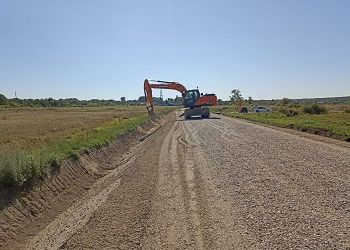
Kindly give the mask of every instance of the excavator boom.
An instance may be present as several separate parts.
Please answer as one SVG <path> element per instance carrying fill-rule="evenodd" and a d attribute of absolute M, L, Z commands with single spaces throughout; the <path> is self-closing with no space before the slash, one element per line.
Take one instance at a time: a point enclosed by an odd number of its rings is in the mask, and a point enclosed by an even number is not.
<path fill-rule="evenodd" d="M 156 80 L 149 80 L 145 79 L 144 83 L 144 87 L 145 97 L 147 103 L 146 106 L 148 111 L 150 112 L 154 110 L 154 105 L 153 101 L 152 90 L 153 88 L 160 89 L 170 89 L 179 91 L 183 97 L 185 96 L 187 91 L 186 87 L 181 84 L 177 82 L 160 81 Z M 152 84 L 148 81 L 157 82 L 157 83 Z"/>

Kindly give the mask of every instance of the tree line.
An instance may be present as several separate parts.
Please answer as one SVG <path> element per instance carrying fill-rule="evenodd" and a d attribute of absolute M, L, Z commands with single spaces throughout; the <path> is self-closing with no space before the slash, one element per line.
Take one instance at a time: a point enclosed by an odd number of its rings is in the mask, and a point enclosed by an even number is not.
<path fill-rule="evenodd" d="M 6 96 L 0 93 L 0 106 L 17 107 L 74 107 L 87 106 L 91 107 L 100 106 L 130 105 L 138 106 L 139 105 L 145 105 L 145 97 L 141 95 L 138 99 L 132 100 L 127 100 L 126 97 L 121 97 L 120 100 L 116 100 L 110 99 L 106 100 L 102 99 L 80 100 L 76 98 L 57 99 L 51 98 L 34 99 L 6 98 Z M 164 100 L 162 98 L 154 97 L 154 101 L 155 105 L 165 105 L 174 106 L 181 105 L 182 101 L 182 97 L 178 97 L 174 98 L 168 98 Z"/>

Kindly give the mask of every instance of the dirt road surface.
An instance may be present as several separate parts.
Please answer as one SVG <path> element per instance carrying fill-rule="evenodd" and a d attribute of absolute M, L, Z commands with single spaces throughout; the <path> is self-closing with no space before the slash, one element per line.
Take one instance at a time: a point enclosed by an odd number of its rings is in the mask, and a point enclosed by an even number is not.
<path fill-rule="evenodd" d="M 115 168 L 94 182 L 89 190 L 66 209 L 58 214 L 38 231 L 23 230 L 6 248 L 46 249 L 350 249 L 350 149 L 317 141 L 239 120 L 216 116 L 211 119 L 183 120 L 177 112 L 172 114 L 164 125 L 144 140 L 135 145 L 117 161 L 113 162 Z"/>

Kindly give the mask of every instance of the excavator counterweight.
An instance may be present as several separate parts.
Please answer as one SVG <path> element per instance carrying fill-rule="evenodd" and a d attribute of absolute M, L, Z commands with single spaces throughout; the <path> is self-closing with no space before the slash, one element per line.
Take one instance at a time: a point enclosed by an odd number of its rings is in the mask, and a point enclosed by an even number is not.
<path fill-rule="evenodd" d="M 179 91 L 181 93 L 184 103 L 185 112 L 184 113 L 185 119 L 189 119 L 193 116 L 200 116 L 203 118 L 209 118 L 210 114 L 210 110 L 209 110 L 208 106 L 213 106 L 217 105 L 217 98 L 215 94 L 206 94 L 204 95 L 200 93 L 198 89 L 188 90 L 185 86 L 180 83 L 176 82 L 163 81 L 153 80 L 149 80 L 145 79 L 144 84 L 144 90 L 146 102 L 146 107 L 149 113 L 150 114 L 154 115 L 154 105 L 152 93 L 152 88 L 163 89 L 170 89 Z M 150 81 L 156 83 L 149 83 Z"/>

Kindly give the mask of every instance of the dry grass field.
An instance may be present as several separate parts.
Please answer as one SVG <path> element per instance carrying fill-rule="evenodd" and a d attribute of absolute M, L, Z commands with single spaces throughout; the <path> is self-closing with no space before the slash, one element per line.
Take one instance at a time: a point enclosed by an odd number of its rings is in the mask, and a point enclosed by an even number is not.
<path fill-rule="evenodd" d="M 325 104 L 324 107 L 330 112 L 348 112 L 349 114 L 350 110 L 350 104 Z"/>
<path fill-rule="evenodd" d="M 122 106 L 117 107 L 86 107 L 82 108 L 78 107 L 66 108 L 22 108 L 0 109 L 0 150 L 11 149 L 35 149 L 45 144 L 53 142 L 58 139 L 68 137 L 73 134 L 86 131 L 99 126 L 107 122 L 111 122 L 115 119 L 124 119 L 148 114 L 146 110 L 143 106 L 128 107 Z"/>

